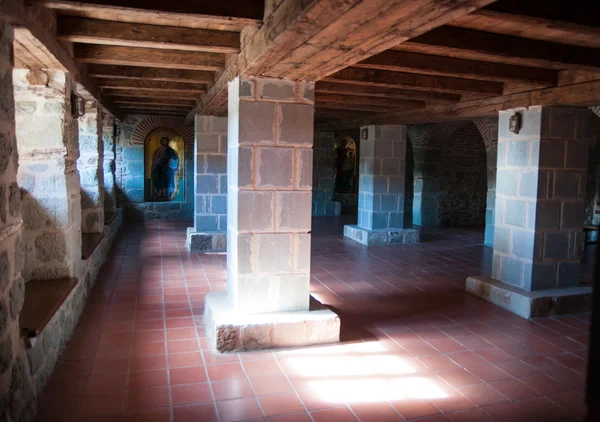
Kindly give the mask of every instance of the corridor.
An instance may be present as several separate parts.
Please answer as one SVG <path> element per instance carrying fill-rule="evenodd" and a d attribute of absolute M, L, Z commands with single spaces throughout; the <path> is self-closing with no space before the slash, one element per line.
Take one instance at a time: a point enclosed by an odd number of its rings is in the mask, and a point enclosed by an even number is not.
<path fill-rule="evenodd" d="M 75 332 L 40 397 L 38 421 L 118 421 L 173 422 L 192 421 L 378 421 L 578 421 L 585 412 L 583 401 L 589 314 L 526 320 L 464 292 L 465 277 L 490 272 L 492 249 L 482 246 L 482 232 L 453 229 L 424 231 L 419 245 L 365 247 L 342 237 L 339 218 L 317 218 L 313 220 L 311 288 L 314 297 L 336 310 L 342 321 L 341 343 L 332 346 L 220 355 L 208 349 L 202 320 L 204 295 L 212 291 L 226 291 L 225 253 L 191 254 L 184 247 L 186 223 L 157 220 L 125 225 L 100 273 Z"/>

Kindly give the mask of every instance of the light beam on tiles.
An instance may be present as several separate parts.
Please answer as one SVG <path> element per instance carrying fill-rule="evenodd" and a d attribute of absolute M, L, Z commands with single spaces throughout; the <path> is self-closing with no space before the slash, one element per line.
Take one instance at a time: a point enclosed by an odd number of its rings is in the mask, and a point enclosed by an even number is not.
<path fill-rule="evenodd" d="M 417 399 L 423 399 L 446 398 L 447 394 L 434 382 L 429 379 L 420 377 L 409 377 L 405 378 L 401 378 L 391 379 L 390 382 L 394 387 L 401 390 L 408 398 Z"/>
<path fill-rule="evenodd" d="M 293 356 L 304 355 L 338 355 L 348 353 L 356 354 L 386 352 L 386 348 L 380 343 L 375 341 L 373 342 L 350 343 L 323 347 L 317 347 L 277 352 L 280 356 L 295 355 Z"/>
<path fill-rule="evenodd" d="M 374 375 L 396 375 L 411 374 L 416 372 L 410 365 L 397 356 L 385 355 L 355 356 L 342 356 L 322 356 L 289 358 L 288 362 L 297 373 L 307 377 L 314 376 L 350 376 L 363 375 L 367 376 Z"/>
<path fill-rule="evenodd" d="M 435 383 L 428 379 L 417 377 L 408 377 L 389 380 L 383 379 L 361 379 L 339 380 L 318 380 L 310 382 L 310 387 L 318 394 L 321 399 L 330 403 L 346 403 L 350 404 L 376 402 L 404 400 L 408 400 L 416 398 L 424 399 L 443 398 L 448 397 Z"/>

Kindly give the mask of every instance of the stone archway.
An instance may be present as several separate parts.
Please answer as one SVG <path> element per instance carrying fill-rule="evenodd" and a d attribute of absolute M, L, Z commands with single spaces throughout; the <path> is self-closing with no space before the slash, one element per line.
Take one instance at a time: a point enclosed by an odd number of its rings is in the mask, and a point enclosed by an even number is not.
<path fill-rule="evenodd" d="M 135 145 L 143 146 L 144 145 L 148 135 L 155 129 L 163 127 L 170 128 L 179 133 L 182 137 L 186 146 L 194 144 L 194 126 L 186 124 L 183 118 L 171 116 L 149 116 L 137 124 L 131 135 L 131 140 L 134 146 Z"/>

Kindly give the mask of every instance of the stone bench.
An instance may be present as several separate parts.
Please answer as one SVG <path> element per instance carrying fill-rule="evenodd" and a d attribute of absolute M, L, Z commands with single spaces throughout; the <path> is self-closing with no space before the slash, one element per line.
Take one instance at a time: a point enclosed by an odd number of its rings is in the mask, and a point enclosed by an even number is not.
<path fill-rule="evenodd" d="M 92 256 L 92 255 L 101 242 L 105 236 L 104 233 L 82 233 L 82 259 L 85 260 Z"/>
<path fill-rule="evenodd" d="M 62 279 L 32 280 L 25 283 L 25 294 L 23 307 L 19 317 L 19 323 L 21 328 L 21 332 L 25 334 L 27 338 L 27 346 L 30 348 L 34 346 L 37 338 L 48 324 L 74 289 L 78 282 L 77 278 L 60 278 Z"/>

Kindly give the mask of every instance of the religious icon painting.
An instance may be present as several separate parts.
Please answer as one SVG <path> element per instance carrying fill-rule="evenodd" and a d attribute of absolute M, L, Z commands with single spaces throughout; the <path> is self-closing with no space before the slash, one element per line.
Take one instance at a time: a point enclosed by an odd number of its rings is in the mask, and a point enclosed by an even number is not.
<path fill-rule="evenodd" d="M 145 195 L 146 201 L 158 202 L 173 201 L 184 201 L 184 144 L 182 136 L 177 132 L 168 128 L 157 128 L 148 134 L 145 143 Z"/>

